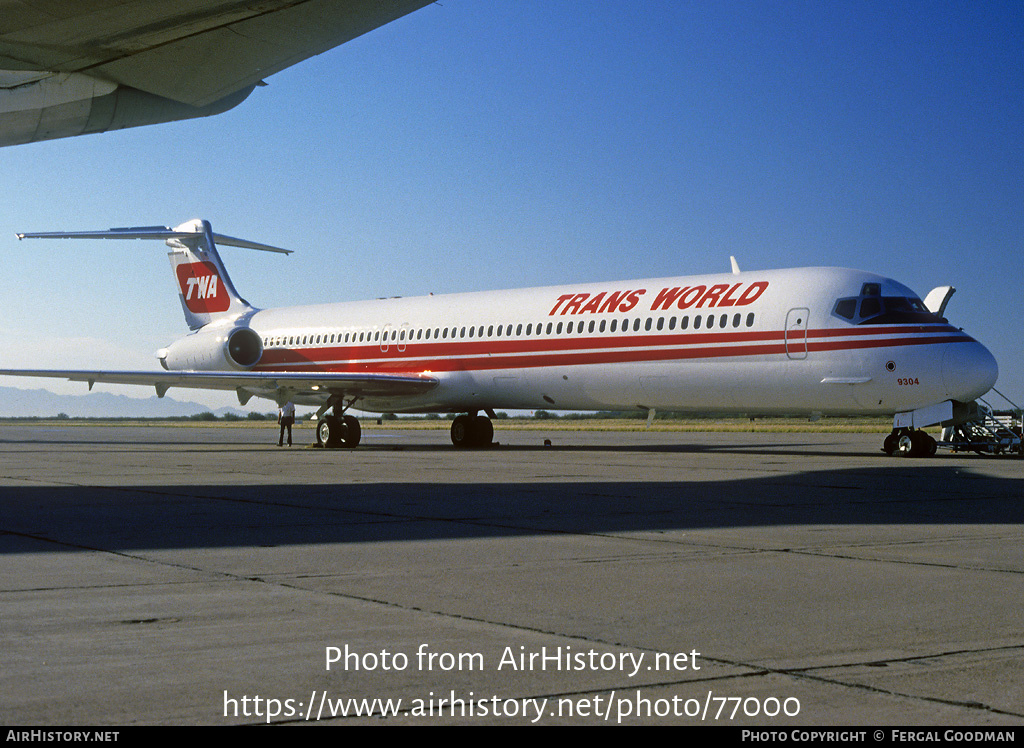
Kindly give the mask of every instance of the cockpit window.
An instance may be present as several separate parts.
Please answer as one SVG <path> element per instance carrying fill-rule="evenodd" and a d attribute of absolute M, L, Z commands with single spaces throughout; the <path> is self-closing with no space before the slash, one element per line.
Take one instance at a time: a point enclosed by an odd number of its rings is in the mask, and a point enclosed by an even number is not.
<path fill-rule="evenodd" d="M 852 320 L 855 318 L 857 309 L 857 299 L 851 298 L 842 299 L 837 302 L 834 312 L 835 314 L 848 320 Z"/>
<path fill-rule="evenodd" d="M 881 313 L 882 309 L 882 302 L 881 297 L 869 297 L 862 300 L 860 306 L 860 316 L 862 320 L 873 317 Z"/>
<path fill-rule="evenodd" d="M 833 310 L 834 315 L 858 325 L 924 323 L 936 323 L 945 322 L 942 318 L 930 312 L 918 297 L 884 297 L 879 295 L 878 284 L 864 284 L 861 296 L 839 299 Z"/>

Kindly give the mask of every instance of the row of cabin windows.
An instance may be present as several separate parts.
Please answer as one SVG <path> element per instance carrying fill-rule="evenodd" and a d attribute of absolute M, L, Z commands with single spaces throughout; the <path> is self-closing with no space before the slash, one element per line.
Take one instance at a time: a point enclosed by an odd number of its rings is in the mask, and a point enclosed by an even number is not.
<path fill-rule="evenodd" d="M 264 339 L 264 347 L 350 343 L 488 338 L 617 332 L 661 331 L 688 330 L 690 325 L 690 316 L 622 319 L 600 320 L 537 323 L 457 327 L 406 329 L 384 331 L 383 341 L 381 330 L 315 335 L 269 337 Z M 703 329 L 753 327 L 756 315 L 751 312 L 744 319 L 741 313 L 694 315 L 692 330 Z"/>

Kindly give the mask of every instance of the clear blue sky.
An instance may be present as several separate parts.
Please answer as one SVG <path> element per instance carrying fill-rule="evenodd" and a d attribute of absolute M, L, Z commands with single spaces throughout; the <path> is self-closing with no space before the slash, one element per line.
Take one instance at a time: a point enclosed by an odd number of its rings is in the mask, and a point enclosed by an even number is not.
<path fill-rule="evenodd" d="M 220 232 L 296 249 L 289 258 L 228 248 L 222 251 L 238 290 L 257 306 L 725 271 L 733 254 L 744 269 L 821 265 L 851 266 L 892 276 L 923 294 L 938 284 L 959 287 L 946 315 L 992 349 L 1001 365 L 1000 390 L 1024 401 L 1024 355 L 1021 343 L 1024 239 L 1024 5 L 1019 2 L 698 2 L 445 0 L 272 77 L 237 109 L 212 118 L 0 149 L 0 246 L 7 278 L 0 301 L 0 354 L 4 367 L 154 369 L 154 352 L 186 332 L 163 246 L 156 243 L 16 242 L 14 232 L 178 223 L 193 217 L 207 217 Z M 1 384 L 82 392 L 85 386 L 9 379 Z M 233 403 L 230 395 L 193 398 L 216 405 Z M 117 390 L 148 397 L 149 389 Z"/>

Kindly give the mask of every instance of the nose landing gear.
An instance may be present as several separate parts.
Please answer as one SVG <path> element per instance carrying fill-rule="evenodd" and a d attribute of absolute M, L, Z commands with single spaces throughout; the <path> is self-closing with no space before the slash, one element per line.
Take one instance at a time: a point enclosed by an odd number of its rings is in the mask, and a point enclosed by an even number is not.
<path fill-rule="evenodd" d="M 936 440 L 924 431 L 917 429 L 902 428 L 893 430 L 891 434 L 886 437 L 883 444 L 882 451 L 891 456 L 895 455 L 903 457 L 921 457 L 935 455 L 937 448 Z"/>

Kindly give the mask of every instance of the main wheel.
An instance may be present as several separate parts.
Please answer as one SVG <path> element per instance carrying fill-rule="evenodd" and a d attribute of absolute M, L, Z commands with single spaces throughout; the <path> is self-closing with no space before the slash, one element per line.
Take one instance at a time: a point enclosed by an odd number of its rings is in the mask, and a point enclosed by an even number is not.
<path fill-rule="evenodd" d="M 479 416 L 474 419 L 476 422 L 475 426 L 476 434 L 475 446 L 480 448 L 489 447 L 493 440 L 493 426 L 489 418 L 485 416 Z"/>
<path fill-rule="evenodd" d="M 361 437 L 361 427 L 357 418 L 350 415 L 346 415 L 342 417 L 343 425 L 343 442 L 341 446 L 348 448 L 355 448 L 360 443 Z"/>
<path fill-rule="evenodd" d="M 482 416 L 459 415 L 453 420 L 451 428 L 451 439 L 454 446 L 458 448 L 479 448 L 489 446 L 493 439 L 493 426 L 489 418 Z"/>
<path fill-rule="evenodd" d="M 341 435 L 344 429 L 340 419 L 332 415 L 328 415 L 321 419 L 318 424 L 316 432 L 318 445 L 328 448 L 334 448 L 340 446 Z"/>
<path fill-rule="evenodd" d="M 450 433 L 453 445 L 457 448 L 467 448 L 472 446 L 472 419 L 467 415 L 460 415 L 453 420 Z"/>

